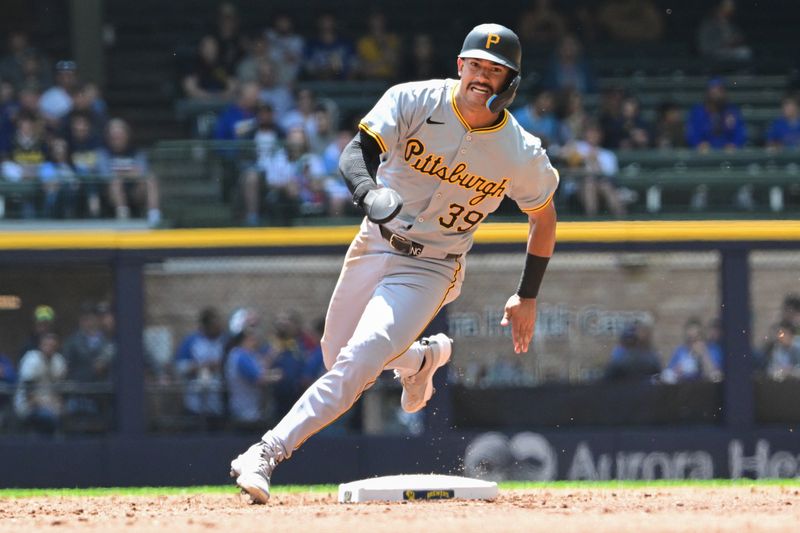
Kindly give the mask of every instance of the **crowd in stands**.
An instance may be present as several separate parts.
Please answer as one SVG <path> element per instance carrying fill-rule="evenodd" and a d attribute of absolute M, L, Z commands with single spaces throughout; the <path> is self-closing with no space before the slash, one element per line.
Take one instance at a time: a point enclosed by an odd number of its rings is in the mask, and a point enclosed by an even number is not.
<path fill-rule="evenodd" d="M 164 391 L 177 391 L 181 400 L 180 416 L 192 423 L 180 427 L 210 430 L 256 430 L 284 415 L 312 382 L 325 372 L 320 342 L 325 322 L 320 317 L 307 324 L 297 312 L 279 312 L 268 328 L 259 312 L 251 308 L 237 308 L 226 321 L 215 307 L 200 310 L 195 330 L 185 334 L 170 361 L 148 364 L 149 382 Z M 53 435 L 67 428 L 102 432 L 111 428 L 112 369 L 116 351 L 114 315 L 107 301 L 81 305 L 77 329 L 61 339 L 54 309 L 44 304 L 34 309 L 31 333 L 16 354 L 0 354 L 0 426 Z M 724 354 L 720 320 L 688 317 L 683 328 L 683 340 L 665 360 L 653 341 L 653 323 L 639 320 L 629 323 L 622 331 L 599 378 L 611 382 L 643 382 L 671 384 L 692 381 L 720 382 L 724 377 Z M 787 294 L 778 317 L 761 344 L 753 348 L 753 372 L 770 380 L 800 379 L 800 294 Z M 526 371 L 519 357 L 499 357 L 493 361 L 478 360 L 462 368 L 451 367 L 449 381 L 475 387 L 534 386 L 540 381 Z"/>
<path fill-rule="evenodd" d="M 226 322 L 215 308 L 209 307 L 199 312 L 197 328 L 182 339 L 173 357 L 164 365 L 148 360 L 147 369 L 150 381 L 165 390 L 177 390 L 182 397 L 181 415 L 195 422 L 195 427 L 211 430 L 227 428 L 245 430 L 259 428 L 285 414 L 306 388 L 325 371 L 320 344 L 325 320 L 317 319 L 307 326 L 297 313 L 278 313 L 268 332 L 259 313 L 251 308 L 237 308 Z M 102 431 L 111 429 L 112 368 L 116 351 L 114 339 L 114 316 L 107 301 L 81 306 L 76 330 L 62 338 L 54 309 L 46 305 L 36 306 L 33 315 L 32 333 L 17 353 L 0 354 L 0 427 L 9 427 L 18 431 L 50 434 L 83 430 Z"/>
<path fill-rule="evenodd" d="M 609 380 L 646 380 L 670 383 L 701 380 L 720 381 L 724 375 L 724 360 L 720 319 L 712 319 L 705 323 L 697 317 L 689 317 L 684 326 L 684 342 L 675 348 L 667 364 L 662 367 L 661 358 L 652 341 L 652 325 L 639 322 L 630 324 L 622 333 L 605 370 L 605 378 Z M 800 294 L 789 294 L 784 298 L 778 320 L 772 327 L 760 346 L 754 347 L 754 370 L 772 380 L 781 381 L 788 378 L 800 378 Z"/>
<path fill-rule="evenodd" d="M 58 332 L 56 312 L 49 305 L 39 305 L 34 309 L 32 331 L 15 357 L 0 354 L 0 386 L 6 387 L 3 391 L 13 390 L 13 394 L 0 394 L 0 427 L 17 426 L 19 430 L 50 434 L 65 430 L 64 426 L 85 431 L 104 431 L 111 428 L 110 398 L 113 362 L 116 354 L 114 315 L 108 301 L 82 304 L 77 329 L 63 338 Z"/>
<path fill-rule="evenodd" d="M 0 187 L 5 183 L 27 185 L 8 195 L 2 195 L 2 212 L 25 219 L 50 218 L 70 219 L 114 216 L 125 220 L 133 215 L 146 217 L 151 226 L 157 226 L 161 221 L 157 181 L 148 167 L 145 154 L 135 146 L 131 128 L 123 119 L 111 117 L 97 85 L 82 79 L 77 64 L 71 60 L 50 61 L 31 44 L 25 31 L 9 32 L 6 55 L 0 58 Z"/>
<path fill-rule="evenodd" d="M 454 65 L 440 64 L 430 34 L 397 34 L 380 11 L 370 13 L 360 34 L 356 28 L 341 28 L 334 14 L 326 13 L 316 18 L 316 31 L 307 35 L 296 32 L 289 14 L 275 15 L 264 28 L 248 34 L 240 30 L 239 14 L 232 3 L 221 3 L 215 28 L 199 40 L 196 60 L 189 66 L 182 82 L 187 100 L 233 102 L 218 115 L 216 127 L 200 135 L 227 140 L 256 139 L 257 160 L 241 162 L 239 182 L 244 224 L 260 225 L 264 216 L 271 223 L 287 223 L 292 217 L 305 214 L 340 215 L 348 206 L 348 192 L 341 184 L 335 164 L 343 144 L 354 132 L 359 116 L 340 116 L 333 99 L 309 90 L 309 82 L 381 81 L 387 84 L 436 77 L 454 77 Z M 657 41 L 663 37 L 667 14 L 652 1 L 608 0 L 593 8 L 585 5 L 568 16 L 554 2 L 540 0 L 520 14 L 516 28 L 524 49 L 552 49 L 550 60 L 528 72 L 512 113 L 525 129 L 540 137 L 563 174 L 559 200 L 577 204 L 590 217 L 604 211 L 617 218 L 625 217 L 632 194 L 616 185 L 617 150 L 689 148 L 702 152 L 738 149 L 753 143 L 775 149 L 800 147 L 800 121 L 795 94 L 788 93 L 783 103 L 783 115 L 771 125 L 762 140 L 749 138 L 740 107 L 729 101 L 725 77 L 709 75 L 705 99 L 685 109 L 667 98 L 660 104 L 655 119 L 644 118 L 638 96 L 620 87 L 600 88 L 583 44 L 603 40 L 627 45 Z M 724 0 L 716 3 L 697 27 L 695 49 L 714 66 L 747 65 L 754 59 L 735 20 L 735 2 Z M 588 94 L 601 100 L 599 110 L 588 112 L 584 102 Z"/>
<path fill-rule="evenodd" d="M 183 338 L 172 361 L 153 369 L 151 377 L 162 388 L 176 387 L 183 391 L 183 416 L 200 423 L 200 427 L 211 430 L 225 428 L 244 430 L 262 428 L 269 420 L 276 420 L 286 413 L 306 388 L 324 372 L 324 368 L 320 344 L 324 321 L 318 318 L 307 328 L 301 316 L 296 313 L 279 312 L 268 331 L 259 312 L 251 308 L 237 308 L 226 322 L 216 308 L 209 307 L 202 310 L 198 317 L 197 329 Z"/>
<path fill-rule="evenodd" d="M 672 349 L 666 359 L 654 344 L 653 335 L 654 324 L 650 321 L 637 320 L 626 325 L 621 332 L 599 377 L 607 382 L 642 382 L 671 384 L 696 381 L 720 382 L 724 377 L 724 356 L 721 321 L 717 318 L 703 320 L 696 316 L 689 316 L 683 325 L 683 341 Z M 785 296 L 778 318 L 761 342 L 757 342 L 752 351 L 753 372 L 770 380 L 800 379 L 800 294 L 791 293 Z M 499 357 L 493 361 L 480 360 L 471 362 L 463 369 L 451 368 L 449 381 L 475 387 L 533 386 L 542 381 L 524 369 L 521 359 L 513 357 Z"/>
<path fill-rule="evenodd" d="M 327 91 L 313 92 L 320 83 L 391 83 L 454 76 L 454 61 L 444 64 L 429 32 L 397 32 L 383 12 L 375 9 L 364 18 L 364 28 L 344 27 L 332 12 L 318 15 L 313 30 L 301 34 L 290 14 L 275 14 L 259 26 L 251 20 L 244 24 L 233 2 L 221 2 L 214 21 L 196 43 L 196 54 L 183 68 L 181 84 L 184 100 L 218 109 L 210 121 L 197 122 L 195 135 L 212 139 L 245 141 L 256 145 L 255 157 L 237 155 L 226 198 L 234 198 L 244 225 L 289 224 L 296 216 L 356 214 L 337 172 L 338 155 L 366 109 L 342 113 Z M 538 0 L 515 18 L 525 57 L 523 86 L 511 111 L 526 130 L 540 137 L 554 162 L 564 171 L 558 198 L 592 216 L 605 212 L 616 218 L 624 217 L 634 196 L 616 184 L 618 150 L 688 148 L 703 152 L 718 150 L 734 151 L 751 144 L 774 150 L 800 147 L 800 116 L 797 95 L 789 91 L 781 104 L 781 117 L 769 125 L 761 139 L 749 134 L 740 106 L 729 101 L 726 78 L 709 75 L 705 99 L 687 107 L 665 98 L 654 117 L 643 112 L 638 96 L 621 87 L 600 86 L 585 48 L 601 41 L 631 46 L 663 40 L 669 10 L 660 9 L 653 0 L 609 0 L 577 6 L 568 13 L 553 1 Z M 162 223 L 158 182 L 128 123 L 112 117 L 97 86 L 82 79 L 74 60 L 50 61 L 31 44 L 23 31 L 10 32 L 5 55 L 0 60 L 0 182 L 34 185 L 26 192 L 18 189 L 0 202 L 8 216 L 27 218 L 83 218 L 144 216 L 153 227 Z M 734 0 L 716 1 L 695 29 L 694 50 L 709 63 L 709 70 L 736 72 L 736 67 L 746 70 L 756 59 L 738 22 Z M 586 97 L 600 98 L 600 109 L 587 111 Z"/>

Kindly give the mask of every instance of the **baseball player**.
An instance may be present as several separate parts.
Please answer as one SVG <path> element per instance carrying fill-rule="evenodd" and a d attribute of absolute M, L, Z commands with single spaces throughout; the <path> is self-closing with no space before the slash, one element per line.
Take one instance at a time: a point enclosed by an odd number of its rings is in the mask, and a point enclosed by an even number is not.
<path fill-rule="evenodd" d="M 359 133 L 342 152 L 339 168 L 357 204 L 367 215 L 348 251 L 329 306 L 321 345 L 327 372 L 311 385 L 283 419 L 254 445 L 231 462 L 231 475 L 253 503 L 265 503 L 268 498 L 271 471 L 309 438 L 346 412 L 383 370 L 393 369 L 403 384 L 401 404 L 408 413 L 422 409 L 433 394 L 433 373 L 449 361 L 452 341 L 443 333 L 416 340 L 440 309 L 459 295 L 465 271 L 465 258 L 478 225 L 509 195 L 530 218 L 526 263 L 516 292 L 508 299 L 501 325 L 510 325 L 515 353 L 527 352 L 534 330 L 537 293 L 555 242 L 556 213 L 551 200 L 560 179 L 537 138 L 524 131 L 507 110 L 520 82 L 521 50 L 519 40 L 511 30 L 498 24 L 481 24 L 468 33 L 457 61 L 459 80 L 452 79 L 405 83 L 390 88 L 361 122 Z"/>

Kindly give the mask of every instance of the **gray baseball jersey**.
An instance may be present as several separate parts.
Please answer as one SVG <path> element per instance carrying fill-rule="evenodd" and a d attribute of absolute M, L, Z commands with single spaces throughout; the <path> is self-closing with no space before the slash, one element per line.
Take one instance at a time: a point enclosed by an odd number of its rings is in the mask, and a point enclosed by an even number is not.
<path fill-rule="evenodd" d="M 558 177 L 538 139 L 524 131 L 506 110 L 494 127 L 469 129 L 453 100 L 459 82 L 450 79 L 398 85 L 389 90 L 363 120 L 360 127 L 376 140 L 383 153 L 377 176 L 380 184 L 397 190 L 405 202 L 401 214 L 385 226 L 423 246 L 425 253 L 415 256 L 398 253 L 384 237 L 378 226 L 365 218 L 349 249 L 327 312 L 324 336 L 321 341 L 324 362 L 328 371 L 310 386 L 280 422 L 262 438 L 286 458 L 307 439 L 345 412 L 384 369 L 394 369 L 402 379 L 419 372 L 430 347 L 416 340 L 440 309 L 459 296 L 464 276 L 465 257 L 447 255 L 464 253 L 470 248 L 476 228 L 507 194 L 525 211 L 535 211 L 549 204 L 558 183 Z"/>
<path fill-rule="evenodd" d="M 360 128 L 376 140 L 384 154 L 377 175 L 378 184 L 395 189 L 404 200 L 403 209 L 397 217 L 386 225 L 390 229 L 426 246 L 454 253 L 465 253 L 471 246 L 475 230 L 488 214 L 496 210 L 504 196 L 510 196 L 526 213 L 546 207 L 557 187 L 559 178 L 538 138 L 525 131 L 508 111 L 503 111 L 499 123 L 491 127 L 471 129 L 461 115 L 455 101 L 459 80 L 446 79 L 400 84 L 389 89 L 360 123 Z"/>

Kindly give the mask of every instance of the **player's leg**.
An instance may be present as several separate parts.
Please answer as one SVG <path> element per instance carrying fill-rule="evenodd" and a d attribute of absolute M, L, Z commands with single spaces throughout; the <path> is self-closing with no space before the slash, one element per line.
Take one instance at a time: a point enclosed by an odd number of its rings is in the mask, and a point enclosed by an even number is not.
<path fill-rule="evenodd" d="M 287 457 L 307 439 L 344 413 L 388 365 L 407 351 L 442 306 L 460 292 L 461 278 L 461 262 L 435 262 L 430 270 L 423 265 L 424 260 L 399 256 L 389 256 L 389 274 L 385 275 L 367 304 L 351 338 L 338 355 L 335 363 L 328 372 L 312 385 L 271 433 L 283 447 Z"/>
<path fill-rule="evenodd" d="M 425 355 L 431 350 L 429 342 L 418 340 L 413 343 L 402 355 L 389 362 L 386 367 L 387 369 L 396 370 L 399 376 L 408 376 L 417 373 L 420 369 L 424 361 Z M 456 299 L 460 293 L 460 288 L 464 278 L 466 265 L 466 259 L 462 258 L 458 260 L 459 267 L 457 274 L 457 286 L 452 290 L 448 292 L 443 302 L 441 307 L 443 307 Z"/>
<path fill-rule="evenodd" d="M 321 342 L 325 367 L 330 370 L 341 350 L 352 336 L 364 310 L 374 291 L 386 272 L 387 262 L 396 255 L 379 252 L 388 250 L 375 226 L 365 221 L 362 225 L 360 232 L 349 248 L 340 276 L 331 298 L 326 318 L 325 329 Z M 422 365 L 428 345 L 417 341 L 412 344 L 406 352 L 389 363 L 386 368 L 397 370 L 404 375 L 416 373 Z M 450 291 L 443 305 L 449 303 L 457 297 L 458 291 Z M 463 281 L 464 269 L 459 270 L 459 279 Z"/>
<path fill-rule="evenodd" d="M 339 278 L 333 292 L 326 315 L 324 332 L 321 341 L 321 345 L 325 367 L 330 371 L 339 353 L 352 336 L 376 287 L 385 273 L 390 255 L 369 250 L 369 234 L 364 224 L 348 250 Z"/>
<path fill-rule="evenodd" d="M 387 272 L 367 304 L 351 338 L 341 351 L 331 369 L 310 386 L 280 422 L 263 436 L 262 440 L 232 462 L 232 474 L 237 476 L 237 484 L 249 493 L 255 502 L 264 503 L 269 496 L 269 478 L 275 465 L 292 454 L 304 441 L 334 421 L 351 407 L 365 389 L 370 386 L 390 362 L 405 353 L 443 304 L 461 289 L 460 262 L 429 261 L 401 256 L 388 256 Z"/>

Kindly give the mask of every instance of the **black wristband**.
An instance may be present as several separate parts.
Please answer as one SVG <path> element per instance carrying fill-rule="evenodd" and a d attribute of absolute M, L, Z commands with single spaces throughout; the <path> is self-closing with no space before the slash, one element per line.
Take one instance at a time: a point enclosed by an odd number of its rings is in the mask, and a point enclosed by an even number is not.
<path fill-rule="evenodd" d="M 521 298 L 536 298 L 541 284 L 550 258 L 538 256 L 528 253 L 526 258 L 524 270 L 521 277 L 517 293 Z"/>

